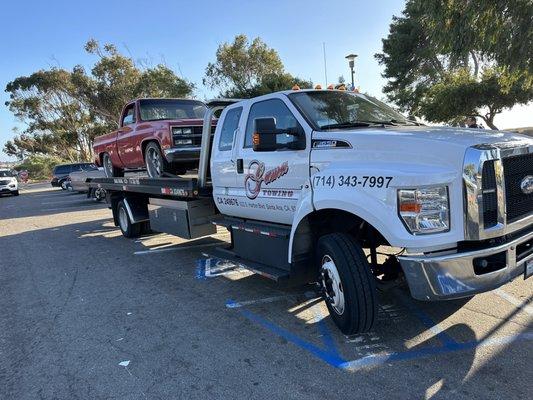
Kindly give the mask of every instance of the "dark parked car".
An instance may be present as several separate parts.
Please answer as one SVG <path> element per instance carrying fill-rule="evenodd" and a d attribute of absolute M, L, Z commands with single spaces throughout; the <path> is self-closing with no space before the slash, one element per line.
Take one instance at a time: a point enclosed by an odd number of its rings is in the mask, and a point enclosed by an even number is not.
<path fill-rule="evenodd" d="M 68 181 L 69 175 L 70 173 L 80 171 L 90 171 L 98 169 L 96 165 L 92 163 L 74 163 L 72 164 L 67 164 L 57 165 L 53 170 L 52 175 L 51 185 L 54 187 L 60 187 L 65 190 L 67 187 L 63 184 Z"/>

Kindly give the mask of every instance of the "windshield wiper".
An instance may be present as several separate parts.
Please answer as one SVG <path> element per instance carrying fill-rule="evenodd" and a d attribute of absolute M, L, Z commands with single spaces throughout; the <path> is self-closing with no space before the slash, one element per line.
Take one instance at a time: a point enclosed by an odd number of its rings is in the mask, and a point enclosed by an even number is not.
<path fill-rule="evenodd" d="M 331 129 L 342 128 L 363 127 L 367 127 L 374 123 L 363 121 L 355 121 L 353 122 L 344 122 L 332 124 L 329 124 L 321 126 L 320 129 Z"/>
<path fill-rule="evenodd" d="M 389 119 L 391 120 L 379 121 L 362 121 L 368 123 L 382 125 L 395 126 L 404 125 L 402 126 L 415 125 L 417 126 L 421 124 L 414 121 L 406 120 L 408 121 L 402 121 L 395 119 Z"/>

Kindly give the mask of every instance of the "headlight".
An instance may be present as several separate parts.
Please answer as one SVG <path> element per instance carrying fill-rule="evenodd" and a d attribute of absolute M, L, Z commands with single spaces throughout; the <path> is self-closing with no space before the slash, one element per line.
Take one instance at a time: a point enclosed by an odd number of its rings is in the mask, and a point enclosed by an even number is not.
<path fill-rule="evenodd" d="M 192 128 L 188 128 L 172 127 L 172 134 L 175 135 L 191 135 L 192 133 Z"/>
<path fill-rule="evenodd" d="M 399 214 L 411 234 L 425 234 L 449 231 L 450 226 L 448 186 L 439 186 L 433 187 L 414 189 L 402 189 L 398 190 L 398 206 Z"/>

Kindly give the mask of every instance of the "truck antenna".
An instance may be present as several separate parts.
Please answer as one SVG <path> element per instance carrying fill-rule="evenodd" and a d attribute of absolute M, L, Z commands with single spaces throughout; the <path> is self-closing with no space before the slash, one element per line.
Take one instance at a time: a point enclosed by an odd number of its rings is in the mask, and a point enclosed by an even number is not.
<path fill-rule="evenodd" d="M 323 52 L 324 66 L 325 82 L 325 86 L 327 86 L 327 71 L 326 54 L 326 45 L 324 41 L 323 43 Z"/>

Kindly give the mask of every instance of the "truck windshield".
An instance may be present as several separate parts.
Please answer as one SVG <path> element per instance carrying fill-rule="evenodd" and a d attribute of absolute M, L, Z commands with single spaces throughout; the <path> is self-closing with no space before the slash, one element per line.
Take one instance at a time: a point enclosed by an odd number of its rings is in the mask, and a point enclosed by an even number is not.
<path fill-rule="evenodd" d="M 8 170 L 0 170 L 0 177 L 13 177 L 15 176 L 12 171 Z"/>
<path fill-rule="evenodd" d="M 199 101 L 189 100 L 161 99 L 140 100 L 140 118 L 144 121 L 186 119 L 202 119 L 207 108 L 205 104 Z"/>
<path fill-rule="evenodd" d="M 416 123 L 410 121 L 387 105 L 376 99 L 362 94 L 338 91 L 303 91 L 289 94 L 289 97 L 315 130 L 346 129 L 357 127 L 364 127 L 372 125 L 416 125 Z"/>

